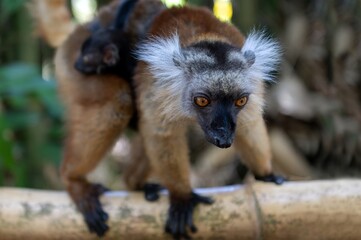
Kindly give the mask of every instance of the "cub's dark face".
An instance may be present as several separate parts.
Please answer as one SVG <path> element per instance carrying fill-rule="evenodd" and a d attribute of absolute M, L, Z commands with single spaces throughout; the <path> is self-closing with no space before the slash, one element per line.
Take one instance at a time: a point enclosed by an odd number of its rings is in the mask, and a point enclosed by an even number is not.
<path fill-rule="evenodd" d="M 237 120 L 237 116 L 242 109 L 247 103 L 249 95 L 248 93 L 228 94 L 217 94 L 210 92 L 198 92 L 193 95 L 193 107 L 197 117 L 198 122 L 205 134 L 206 140 L 220 148 L 229 148 L 233 142 L 234 138 Z"/>
<path fill-rule="evenodd" d="M 82 45 L 81 52 L 75 63 L 75 68 L 79 71 L 85 74 L 98 74 L 107 72 L 111 68 L 117 65 L 120 60 L 119 57 L 119 51 L 115 37 L 115 35 L 123 34 L 117 30 L 109 29 L 100 29 L 92 34 Z"/>

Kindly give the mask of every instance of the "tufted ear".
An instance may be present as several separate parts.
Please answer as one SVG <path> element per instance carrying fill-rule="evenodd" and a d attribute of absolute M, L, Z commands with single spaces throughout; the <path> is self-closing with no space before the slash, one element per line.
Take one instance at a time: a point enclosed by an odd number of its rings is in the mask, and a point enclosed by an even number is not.
<path fill-rule="evenodd" d="M 179 36 L 175 34 L 169 38 L 156 37 L 148 40 L 139 45 L 135 53 L 138 59 L 147 63 L 147 68 L 153 76 L 154 82 L 154 99 L 159 105 L 161 112 L 167 119 L 176 118 L 185 114 L 186 114 L 182 108 L 181 100 L 183 92 L 183 90 L 187 87 L 186 68 L 184 53 L 180 45 Z"/>
<path fill-rule="evenodd" d="M 246 64 L 248 68 L 247 72 L 250 78 L 267 81 L 273 81 L 274 77 L 273 77 L 272 73 L 277 70 L 278 66 L 281 61 L 281 57 L 282 53 L 281 48 L 278 42 L 270 38 L 262 31 L 253 31 L 248 35 L 244 44 L 241 50 L 241 53 L 245 60 Z"/>
<path fill-rule="evenodd" d="M 180 44 L 178 35 L 174 34 L 171 38 L 164 38 L 156 37 L 152 39 L 146 41 L 141 44 L 137 47 L 136 54 L 137 58 L 145 62 L 149 65 L 150 70 L 158 82 L 169 83 L 173 81 L 179 81 L 179 78 L 183 78 L 184 74 L 185 66 L 184 60 L 185 60 Z"/>

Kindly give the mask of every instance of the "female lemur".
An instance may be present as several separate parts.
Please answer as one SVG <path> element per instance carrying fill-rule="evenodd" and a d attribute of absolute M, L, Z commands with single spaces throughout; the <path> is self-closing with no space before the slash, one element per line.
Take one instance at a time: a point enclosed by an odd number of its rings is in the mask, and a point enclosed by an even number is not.
<path fill-rule="evenodd" d="M 132 62 L 129 48 L 133 42 L 143 35 L 148 28 L 149 22 L 165 6 L 158 0 L 122 0 L 111 3 L 100 10 L 96 19 L 87 24 L 78 26 L 63 44 L 57 50 L 55 58 L 55 72 L 59 87 L 59 94 L 65 106 L 66 135 L 63 160 L 61 168 L 61 175 L 67 191 L 79 210 L 83 215 L 90 232 L 94 232 L 99 236 L 103 236 L 108 229 L 106 222 L 109 217 L 100 204 L 99 196 L 107 189 L 99 184 L 90 183 L 86 179 L 86 175 L 96 167 L 98 163 L 112 146 L 127 125 L 134 112 L 133 95 L 129 84 L 132 71 Z"/>
<path fill-rule="evenodd" d="M 199 195 L 192 191 L 189 178 L 189 161 L 188 150 L 185 134 L 187 127 L 191 124 L 199 124 L 209 142 L 221 148 L 227 148 L 234 144 L 235 148 L 257 179 L 274 182 L 281 185 L 283 178 L 274 175 L 272 171 L 270 146 L 268 136 L 262 114 L 264 102 L 264 81 L 272 81 L 272 74 L 280 61 L 280 47 L 276 42 L 257 32 L 253 32 L 246 38 L 231 24 L 219 22 L 208 9 L 191 7 L 165 9 L 155 18 L 149 33 L 149 40 L 140 45 L 137 51 L 139 62 L 135 70 L 134 79 L 137 108 L 139 112 L 139 128 L 151 167 L 169 192 L 170 205 L 165 230 L 176 238 L 189 238 L 189 232 L 197 231 L 192 218 L 194 207 L 199 203 L 213 203 L 210 198 Z"/>
<path fill-rule="evenodd" d="M 141 45 L 138 52 L 140 62 L 134 76 L 134 80 L 141 135 L 146 152 L 145 160 L 150 159 L 149 163 L 161 181 L 169 190 L 171 204 L 165 229 L 176 237 L 188 237 L 188 227 L 192 231 L 196 230 L 192 217 L 194 207 L 199 203 L 212 203 L 211 199 L 193 193 L 189 183 L 189 167 L 186 142 L 184 134 L 188 124 L 197 122 L 202 128 L 208 141 L 220 147 L 229 147 L 233 142 L 248 165 L 259 179 L 281 183 L 282 179 L 272 175 L 268 138 L 262 116 L 263 94 L 263 80 L 271 80 L 270 72 L 274 70 L 279 60 L 279 48 L 276 43 L 257 34 L 252 34 L 245 42 L 242 35 L 231 25 L 219 22 L 207 9 L 185 7 L 185 8 L 165 10 L 160 1 L 138 0 L 129 18 L 125 36 L 132 44 L 142 39 L 150 26 L 150 34 L 154 39 Z M 84 217 L 90 231 L 102 237 L 108 228 L 106 224 L 108 216 L 103 210 L 98 198 L 106 189 L 100 185 L 92 184 L 86 180 L 86 174 L 93 169 L 109 149 L 128 123 L 133 111 L 131 88 L 128 84 L 130 74 L 127 60 L 121 64 L 117 62 L 121 57 L 128 56 L 128 51 L 119 53 L 122 49 L 99 47 L 113 42 L 117 48 L 123 39 L 113 38 L 113 34 L 100 36 L 101 44 L 94 40 L 100 27 L 112 26 L 117 3 L 101 10 L 97 19 L 88 25 L 78 27 L 63 45 L 58 49 L 55 61 L 60 93 L 67 109 L 67 136 L 61 173 L 69 193 Z M 92 55 L 95 50 L 103 49 L 100 55 Z M 151 20 L 158 14 L 155 21 Z M 83 73 L 75 70 L 74 66 Z"/>

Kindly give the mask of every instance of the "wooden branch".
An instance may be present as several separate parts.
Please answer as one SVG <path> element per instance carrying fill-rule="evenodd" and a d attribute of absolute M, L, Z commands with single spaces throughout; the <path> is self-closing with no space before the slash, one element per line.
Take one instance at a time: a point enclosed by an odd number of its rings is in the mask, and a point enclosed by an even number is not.
<path fill-rule="evenodd" d="M 199 230 L 194 239 L 262 239 L 269 240 L 309 239 L 361 239 L 361 180 L 336 180 L 331 181 L 289 182 L 280 187 L 272 184 L 255 182 L 241 186 L 236 186 L 198 190 L 201 194 L 212 195 L 216 201 L 213 205 L 198 207 L 195 216 L 195 222 Z M 0 188 L 0 239 L 4 240 L 23 239 L 78 239 L 98 239 L 88 232 L 81 216 L 75 209 L 65 192 L 46 191 L 8 188 Z M 101 199 L 106 210 L 110 215 L 109 223 L 111 228 L 104 239 L 171 239 L 162 232 L 168 205 L 165 195 L 156 203 L 145 202 L 141 193 L 111 192 Z"/>

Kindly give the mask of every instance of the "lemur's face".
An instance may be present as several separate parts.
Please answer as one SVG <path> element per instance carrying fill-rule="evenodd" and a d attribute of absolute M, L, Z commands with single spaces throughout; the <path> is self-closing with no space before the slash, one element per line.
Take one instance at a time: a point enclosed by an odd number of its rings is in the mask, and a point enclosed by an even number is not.
<path fill-rule="evenodd" d="M 249 93 L 236 92 L 235 94 L 225 94 L 221 92 L 197 92 L 192 94 L 193 106 L 198 122 L 205 134 L 206 140 L 220 148 L 229 148 L 233 142 L 234 138 L 237 120 L 237 116 L 245 105 L 247 104 Z"/>
<path fill-rule="evenodd" d="M 186 48 L 183 52 L 185 60 L 187 63 L 187 76 L 189 83 L 186 96 L 185 95 L 187 104 L 186 108 L 196 116 L 199 124 L 203 130 L 206 138 L 209 142 L 221 148 L 229 148 L 233 142 L 238 115 L 247 103 L 249 95 L 252 93 L 252 87 L 244 81 L 242 81 L 243 75 L 241 69 L 245 69 L 254 63 L 254 54 L 250 53 L 244 57 L 240 50 L 227 44 L 218 42 L 201 42 Z"/>
<path fill-rule="evenodd" d="M 87 74 L 99 74 L 105 72 L 108 68 L 113 67 L 119 62 L 119 53 L 117 45 L 114 42 L 114 37 L 115 31 L 110 29 L 101 29 L 96 32 L 92 33 L 92 35 L 83 43 L 80 54 L 75 63 L 75 68 L 81 72 Z"/>
<path fill-rule="evenodd" d="M 234 46 L 220 39 L 198 41 L 183 47 L 179 37 L 176 33 L 169 38 L 156 37 L 140 45 L 137 51 L 138 59 L 146 62 L 154 79 L 154 100 L 156 101 L 164 122 L 178 120 L 184 117 L 195 118 L 203 130 L 208 141 L 223 149 L 232 145 L 235 134 L 237 119 L 242 114 L 242 120 L 246 121 L 253 111 L 258 111 L 261 115 L 263 104 L 263 81 L 273 81 L 273 74 L 280 61 L 281 52 L 278 43 L 270 39 L 261 32 L 252 32 L 245 41 L 242 47 Z"/>

